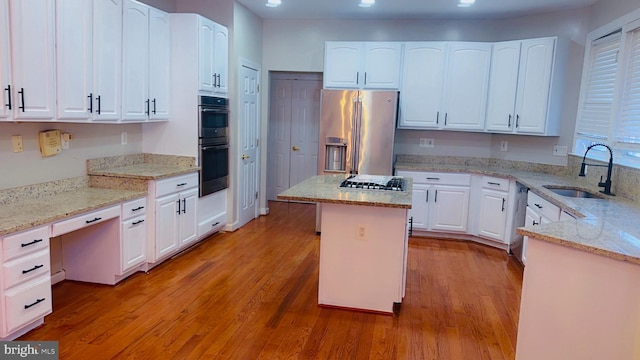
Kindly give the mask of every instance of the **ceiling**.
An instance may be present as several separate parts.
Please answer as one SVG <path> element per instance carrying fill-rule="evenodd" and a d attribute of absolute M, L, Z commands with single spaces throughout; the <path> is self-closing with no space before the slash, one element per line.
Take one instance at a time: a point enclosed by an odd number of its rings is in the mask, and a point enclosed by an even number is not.
<path fill-rule="evenodd" d="M 476 0 L 475 4 L 466 8 L 457 7 L 457 0 L 377 0 L 374 6 L 367 8 L 358 7 L 359 0 L 282 0 L 282 5 L 274 8 L 265 6 L 267 0 L 236 0 L 261 17 L 269 19 L 411 19 L 500 19 L 531 14 L 578 8 L 591 5 L 598 0 Z"/>

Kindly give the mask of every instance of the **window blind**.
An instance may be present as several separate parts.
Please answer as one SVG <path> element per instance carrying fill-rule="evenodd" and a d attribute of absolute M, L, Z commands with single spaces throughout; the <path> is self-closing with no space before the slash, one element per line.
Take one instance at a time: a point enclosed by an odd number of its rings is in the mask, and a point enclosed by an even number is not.
<path fill-rule="evenodd" d="M 640 143 L 640 28 L 637 28 L 627 34 L 629 47 L 628 59 L 626 63 L 626 67 L 621 104 L 620 119 L 616 131 L 616 140 L 620 142 L 629 143 Z"/>
<path fill-rule="evenodd" d="M 585 94 L 582 105 L 576 131 L 579 135 L 583 135 L 604 140 L 608 139 L 611 121 L 616 82 L 616 77 L 618 66 L 618 55 L 620 47 L 621 35 L 620 31 L 593 41 L 591 47 L 591 55 L 589 61 L 589 65 L 588 76 L 586 80 Z"/>

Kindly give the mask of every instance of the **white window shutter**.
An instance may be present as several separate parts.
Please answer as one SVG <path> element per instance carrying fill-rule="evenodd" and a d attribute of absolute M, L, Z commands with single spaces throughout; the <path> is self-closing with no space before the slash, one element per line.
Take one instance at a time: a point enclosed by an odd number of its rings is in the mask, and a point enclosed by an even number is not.
<path fill-rule="evenodd" d="M 624 84 L 621 101 L 620 118 L 616 131 L 616 141 L 626 143 L 640 143 L 640 27 L 627 33 L 628 42 L 627 42 L 629 49 L 626 64 Z"/>
<path fill-rule="evenodd" d="M 588 75 L 586 82 L 582 104 L 576 130 L 577 134 L 594 138 L 604 141 L 608 139 L 610 128 L 615 91 L 621 36 L 620 31 L 593 41 L 591 45 L 591 55 L 589 61 Z"/>

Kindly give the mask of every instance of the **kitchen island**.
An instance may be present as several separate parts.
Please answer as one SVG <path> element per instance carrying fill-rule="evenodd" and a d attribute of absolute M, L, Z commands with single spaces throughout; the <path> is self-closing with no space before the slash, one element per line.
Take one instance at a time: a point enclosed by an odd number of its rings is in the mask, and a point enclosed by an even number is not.
<path fill-rule="evenodd" d="M 340 188 L 340 183 L 348 176 L 344 175 L 321 175 L 309 178 L 278 195 L 278 199 L 322 203 L 322 231 L 320 245 L 318 305 L 385 313 L 394 313 L 394 304 L 400 304 L 404 296 L 406 283 L 406 266 L 408 235 L 408 210 L 411 206 L 412 182 L 408 178 L 405 191 L 389 191 Z"/>

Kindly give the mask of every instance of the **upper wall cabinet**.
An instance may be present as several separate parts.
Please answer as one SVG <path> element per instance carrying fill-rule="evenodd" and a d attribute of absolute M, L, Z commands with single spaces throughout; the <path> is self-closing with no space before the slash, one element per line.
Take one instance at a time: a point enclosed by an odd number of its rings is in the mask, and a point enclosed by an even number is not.
<path fill-rule="evenodd" d="M 0 0 L 0 85 L 2 88 L 2 98 L 0 102 L 0 121 L 9 119 L 11 116 L 12 105 L 11 90 L 11 79 L 10 56 L 9 23 L 9 19 L 8 0 Z"/>
<path fill-rule="evenodd" d="M 402 43 L 398 42 L 325 42 L 324 88 L 381 89 L 399 89 Z"/>
<path fill-rule="evenodd" d="M 80 122 L 93 121 L 116 121 L 120 119 L 121 30 L 122 26 L 122 4 L 120 0 L 95 1 L 77 0 L 56 1 L 56 70 L 57 120 Z"/>
<path fill-rule="evenodd" d="M 523 134 L 542 135 L 558 135 L 559 114 L 554 112 L 558 107 L 549 103 L 554 100 L 551 95 L 554 70 L 556 38 L 551 37 L 498 43 L 494 44 L 488 103 L 486 127 L 487 131 Z"/>
<path fill-rule="evenodd" d="M 215 94 L 225 98 L 228 92 L 228 32 L 227 28 L 208 19 L 200 16 L 198 17 L 199 25 L 199 91 L 204 94 Z"/>
<path fill-rule="evenodd" d="M 405 44 L 403 60 L 402 82 L 400 104 L 399 128 L 416 129 L 435 129 L 480 131 L 484 129 L 484 123 L 491 56 L 491 43 L 439 42 L 414 42 Z"/>
<path fill-rule="evenodd" d="M 54 0 L 9 0 L 10 17 L 11 69 L 11 78 L 10 91 L 5 91 L 10 97 L 13 119 L 23 121 L 40 121 L 53 119 L 55 115 L 55 102 L 54 33 Z M 0 36 L 7 36 L 4 31 Z"/>
<path fill-rule="evenodd" d="M 169 115 L 170 59 L 170 27 L 168 14 L 133 0 L 125 0 L 123 11 L 123 55 L 122 94 L 122 115 L 123 121 L 144 121 L 150 119 L 167 119 Z"/>

